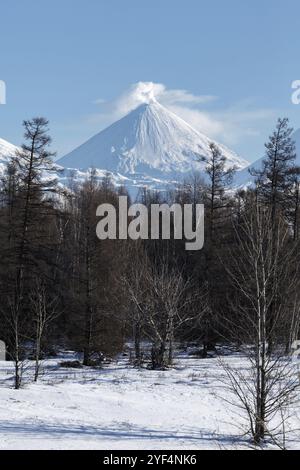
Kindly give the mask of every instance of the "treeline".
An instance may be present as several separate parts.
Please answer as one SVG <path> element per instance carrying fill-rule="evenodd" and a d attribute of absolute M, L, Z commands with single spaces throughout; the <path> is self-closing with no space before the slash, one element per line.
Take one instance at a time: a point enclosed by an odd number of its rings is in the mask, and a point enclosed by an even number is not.
<path fill-rule="evenodd" d="M 54 353 L 60 347 L 82 352 L 84 366 L 99 364 L 105 355 L 111 357 L 123 350 L 126 340 L 134 340 L 135 365 L 140 366 L 146 359 L 152 368 L 163 368 L 172 364 L 175 342 L 196 342 L 203 358 L 218 342 L 248 346 L 256 367 L 254 434 L 259 438 L 264 432 L 270 363 L 275 351 L 288 354 L 298 336 L 300 319 L 299 261 L 300 185 L 295 149 L 287 119 L 280 119 L 266 146 L 262 168 L 252 172 L 255 182 L 254 187 L 234 192 L 229 188 L 236 168 L 229 168 L 219 148 L 211 144 L 210 157 L 205 160 L 206 178 L 195 175 L 165 194 L 141 190 L 137 199 L 147 206 L 156 203 L 205 204 L 205 245 L 202 251 L 185 251 L 185 240 L 99 240 L 96 235 L 96 208 L 104 202 L 117 206 L 118 195 L 127 195 L 125 188 L 115 188 L 108 177 L 99 182 L 92 170 L 85 182 L 70 179 L 68 189 L 61 187 L 54 178 L 56 171 L 49 148 L 48 122 L 43 117 L 24 122 L 25 144 L 8 165 L 1 179 L 0 196 L 0 337 L 6 342 L 9 359 L 15 363 L 15 387 L 20 388 L 24 361 L 28 357 L 35 360 L 35 380 L 38 379 L 41 359 Z M 142 344 L 146 339 L 151 345 L 151 358 L 144 358 Z"/>

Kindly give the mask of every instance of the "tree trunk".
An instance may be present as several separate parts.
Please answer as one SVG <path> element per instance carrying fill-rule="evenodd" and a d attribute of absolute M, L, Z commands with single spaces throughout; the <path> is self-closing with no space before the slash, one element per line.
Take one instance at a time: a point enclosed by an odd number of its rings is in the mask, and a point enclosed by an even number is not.
<path fill-rule="evenodd" d="M 91 300 L 91 264 L 89 248 L 89 228 L 87 228 L 86 241 L 86 248 L 85 246 L 86 254 L 86 301 L 85 324 L 85 332 L 84 339 L 85 337 L 84 348 L 84 354 L 83 365 L 89 366 L 91 362 L 91 356 L 92 334 L 92 322 L 93 312 Z"/>
<path fill-rule="evenodd" d="M 40 338 L 37 338 L 36 344 L 35 359 L 35 370 L 34 381 L 36 382 L 38 381 L 40 366 L 40 359 L 41 347 L 41 343 Z"/>
<path fill-rule="evenodd" d="M 141 366 L 142 362 L 141 345 L 141 327 L 139 319 L 138 321 L 137 319 L 135 323 L 134 334 L 135 354 L 135 362 L 137 366 Z"/>

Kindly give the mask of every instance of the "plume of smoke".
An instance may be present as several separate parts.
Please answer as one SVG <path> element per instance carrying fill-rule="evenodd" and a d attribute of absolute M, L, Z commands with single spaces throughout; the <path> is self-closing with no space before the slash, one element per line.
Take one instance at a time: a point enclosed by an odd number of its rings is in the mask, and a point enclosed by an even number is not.
<path fill-rule="evenodd" d="M 163 84 L 149 81 L 145 82 L 141 81 L 130 86 L 129 88 L 113 101 L 107 102 L 101 99 L 95 102 L 101 106 L 101 112 L 90 116 L 90 120 L 93 124 L 103 128 L 124 116 L 142 104 L 148 104 L 152 102 L 157 101 L 179 116 L 199 131 L 228 145 L 234 145 L 243 138 L 248 137 L 250 138 L 259 133 L 260 129 L 260 123 L 275 116 L 274 110 L 250 108 L 251 103 L 240 103 L 230 108 L 217 110 L 205 109 L 206 105 L 216 100 L 217 96 L 207 95 L 195 95 L 183 89 L 169 89 Z"/>

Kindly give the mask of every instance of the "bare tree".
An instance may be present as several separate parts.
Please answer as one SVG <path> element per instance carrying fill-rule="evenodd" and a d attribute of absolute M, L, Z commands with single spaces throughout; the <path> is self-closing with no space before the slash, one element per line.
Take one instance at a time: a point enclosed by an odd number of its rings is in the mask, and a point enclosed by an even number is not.
<path fill-rule="evenodd" d="M 34 234 L 36 229 L 36 221 L 40 214 L 41 206 L 41 194 L 54 191 L 54 187 L 56 183 L 56 179 L 43 179 L 43 172 L 47 171 L 49 175 L 54 169 L 52 161 L 53 154 L 48 149 L 51 142 L 51 138 L 48 134 L 48 122 L 45 118 L 37 117 L 23 123 L 25 132 L 25 142 L 16 156 L 15 161 L 20 181 L 20 193 L 22 201 L 19 218 L 20 222 L 17 245 L 16 288 L 16 298 L 23 300 L 24 292 L 24 280 L 26 269 L 32 257 L 32 234 Z"/>
<path fill-rule="evenodd" d="M 227 219 L 230 214 L 229 208 L 232 202 L 228 194 L 228 190 L 233 179 L 236 169 L 234 166 L 230 166 L 220 148 L 216 144 L 210 143 L 210 155 L 203 161 L 206 163 L 205 170 L 207 182 L 205 202 L 207 215 L 205 221 L 207 225 L 206 232 L 206 242 L 203 252 L 205 260 L 205 278 L 204 283 L 208 293 L 208 307 L 203 324 L 204 329 L 203 340 L 203 350 L 202 354 L 205 358 L 209 350 L 215 348 L 216 313 L 220 307 L 219 303 L 220 299 L 217 293 L 216 284 L 219 273 L 219 261 L 217 258 L 217 252 L 220 247 L 220 241 L 223 237 L 224 227 Z"/>
<path fill-rule="evenodd" d="M 57 307 L 57 298 L 49 299 L 45 286 L 40 279 L 36 279 L 35 285 L 30 296 L 30 300 L 35 328 L 35 366 L 34 381 L 37 382 L 40 370 L 40 362 L 42 350 L 42 342 L 49 326 L 58 316 Z"/>
<path fill-rule="evenodd" d="M 146 323 L 146 331 L 148 336 L 152 342 L 152 366 L 154 369 L 163 368 L 172 364 L 173 357 L 174 341 L 177 331 L 185 324 L 192 320 L 196 321 L 203 312 L 200 308 L 197 313 L 191 308 L 191 304 L 196 301 L 196 296 L 191 296 L 189 292 L 190 284 L 189 280 L 185 280 L 182 273 L 176 268 L 169 268 L 166 262 L 162 262 L 159 267 L 152 265 L 146 272 L 146 281 L 149 287 L 149 293 Z"/>
<path fill-rule="evenodd" d="M 297 186 L 297 175 L 296 156 L 296 152 L 295 143 L 292 138 L 293 129 L 289 125 L 289 120 L 286 118 L 279 118 L 277 122 L 276 128 L 265 145 L 266 152 L 262 164 L 262 168 L 258 170 L 253 169 L 249 171 L 255 178 L 257 196 L 262 203 L 268 206 L 271 210 L 271 220 L 273 231 L 273 236 L 269 241 L 274 247 L 274 251 L 273 258 L 275 258 L 277 239 L 276 241 L 278 219 L 284 215 L 288 220 L 291 207 L 291 201 L 294 207 L 294 219 L 293 221 L 295 240 L 297 236 L 298 201 Z M 279 290 L 273 297 L 269 312 L 270 321 L 269 328 L 274 331 L 272 323 L 274 316 L 274 322 L 276 322 L 276 313 L 280 295 Z M 272 283 L 275 290 L 277 282 L 277 272 L 274 270 Z M 272 353 L 273 344 L 272 337 L 269 337 L 268 351 Z"/>
<path fill-rule="evenodd" d="M 296 242 L 299 238 L 299 224 L 300 202 L 300 168 L 298 166 L 292 170 L 293 178 L 293 182 L 289 190 L 288 213 L 288 217 L 292 226 L 293 230 L 293 237 Z"/>
<path fill-rule="evenodd" d="M 226 168 L 226 158 L 222 153 L 221 149 L 215 144 L 211 142 L 210 147 L 210 156 L 203 159 L 206 164 L 205 171 L 208 179 L 207 188 L 207 204 L 210 217 L 209 218 L 209 226 L 210 242 L 213 243 L 214 239 L 216 226 L 222 216 L 222 210 L 228 206 L 229 198 L 228 200 L 227 190 L 231 183 L 236 170 L 236 167 Z"/>
<path fill-rule="evenodd" d="M 240 344 L 245 344 L 245 352 L 251 364 L 250 373 L 245 373 L 225 367 L 233 389 L 249 418 L 250 431 L 256 444 L 261 443 L 267 436 L 276 439 L 279 424 L 273 429 L 273 421 L 289 403 L 298 387 L 298 380 L 289 361 L 283 359 L 286 332 L 281 328 L 290 312 L 291 304 L 294 311 L 300 311 L 299 296 L 294 294 L 299 288 L 299 272 L 294 267 L 297 250 L 295 244 L 290 242 L 290 230 L 283 218 L 278 219 L 276 231 L 276 241 L 274 245 L 274 231 L 272 208 L 260 206 L 255 199 L 245 212 L 239 225 L 235 225 L 237 248 L 231 255 L 231 265 L 226 268 L 238 295 L 231 303 L 231 308 L 235 313 L 234 320 L 228 321 L 228 327 Z M 278 291 L 282 294 L 274 312 L 274 296 L 278 296 Z M 272 355 L 268 350 L 268 345 L 271 340 L 274 348 Z M 277 283 L 274 287 L 275 271 Z"/>
<path fill-rule="evenodd" d="M 146 281 L 146 276 L 145 274 L 148 268 L 148 261 L 147 256 L 140 244 L 135 244 L 130 251 L 130 257 L 131 261 L 126 272 L 122 277 L 122 281 L 125 291 L 126 289 L 129 301 L 127 318 L 129 323 L 129 328 L 132 332 L 134 342 L 135 356 L 135 362 L 136 366 L 141 367 L 143 360 L 143 356 L 141 344 L 143 338 L 145 334 L 145 328 L 149 303 L 147 301 L 149 287 Z"/>
<path fill-rule="evenodd" d="M 23 373 L 25 369 L 26 361 L 26 352 L 25 343 L 28 338 L 28 328 L 29 322 L 27 313 L 23 313 L 18 303 L 16 303 L 13 295 L 8 299 L 8 303 L 5 305 L 5 309 L 1 311 L 7 329 L 10 333 L 7 337 L 8 357 L 14 363 L 14 387 L 16 390 L 20 389 L 22 385 Z"/>

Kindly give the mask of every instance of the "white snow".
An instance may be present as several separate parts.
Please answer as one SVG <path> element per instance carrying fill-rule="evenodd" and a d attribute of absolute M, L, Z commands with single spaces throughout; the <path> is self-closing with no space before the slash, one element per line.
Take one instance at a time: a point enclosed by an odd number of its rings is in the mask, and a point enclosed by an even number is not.
<path fill-rule="evenodd" d="M 235 176 L 233 184 L 234 187 L 242 188 L 246 188 L 250 186 L 254 183 L 255 178 L 249 172 L 250 168 L 251 169 L 261 170 L 262 168 L 264 157 L 262 157 L 257 160 L 246 167 L 238 171 Z M 292 134 L 292 140 L 294 140 L 296 147 L 296 159 L 295 164 L 300 167 L 300 128 Z"/>
<path fill-rule="evenodd" d="M 35 384 L 27 380 L 25 387 L 18 391 L 12 390 L 12 365 L 4 362 L 0 363 L 0 449 L 160 449 L 248 449 L 252 446 L 243 436 L 243 419 L 224 398 L 228 398 L 228 392 L 224 384 L 224 373 L 217 359 L 198 359 L 184 356 L 177 359 L 173 370 L 163 371 L 137 370 L 128 365 L 128 357 L 99 370 L 58 368 L 57 363 L 62 359 L 50 360 L 44 363 L 44 372 L 39 383 Z M 245 360 L 236 354 L 225 359 L 233 366 L 241 368 L 246 366 Z M 299 433 L 289 436 L 289 448 L 300 448 L 300 437 Z M 294 425 L 299 429 L 299 416 L 295 411 L 293 415 Z M 27 369 L 26 376 L 30 375 Z"/>
<path fill-rule="evenodd" d="M 145 185 L 145 181 L 157 178 L 166 182 L 182 179 L 188 174 L 194 171 L 203 172 L 205 164 L 199 160 L 203 157 L 207 157 L 210 153 L 209 145 L 213 141 L 193 128 L 179 117 L 153 99 L 141 105 L 126 116 L 113 124 L 64 157 L 58 160 L 58 164 L 69 169 L 86 170 L 92 167 L 103 171 L 108 171 L 116 175 L 126 176 L 130 180 L 135 179 L 135 184 Z M 222 145 L 218 144 L 227 160 L 227 166 L 235 166 L 240 169 L 245 167 L 249 164 L 232 151 Z"/>
<path fill-rule="evenodd" d="M 61 186 L 68 186 L 71 175 L 79 181 L 84 180 L 87 176 L 87 168 L 94 168 L 99 179 L 108 174 L 116 186 L 125 185 L 134 193 L 140 188 L 147 188 L 163 191 L 179 182 L 192 171 L 203 173 L 204 164 L 199 162 L 199 156 L 209 156 L 209 144 L 212 140 L 195 130 L 187 123 L 154 100 L 147 104 L 143 104 L 126 116 L 92 138 L 69 154 L 57 161 L 57 177 Z M 246 188 L 253 184 L 254 178 L 249 173 L 250 168 L 260 169 L 264 156 L 250 164 L 232 151 L 220 144 L 216 144 L 221 148 L 229 166 L 235 165 L 238 169 L 233 182 L 233 189 Z M 0 175 L 3 173 L 8 162 L 16 153 L 18 147 L 0 138 Z M 300 165 L 300 128 L 293 133 L 292 137 L 296 143 L 296 165 Z"/>
<path fill-rule="evenodd" d="M 0 138 L 0 175 L 3 174 L 6 168 L 7 164 L 16 153 L 18 151 L 18 147 L 10 143 L 5 140 Z"/>

